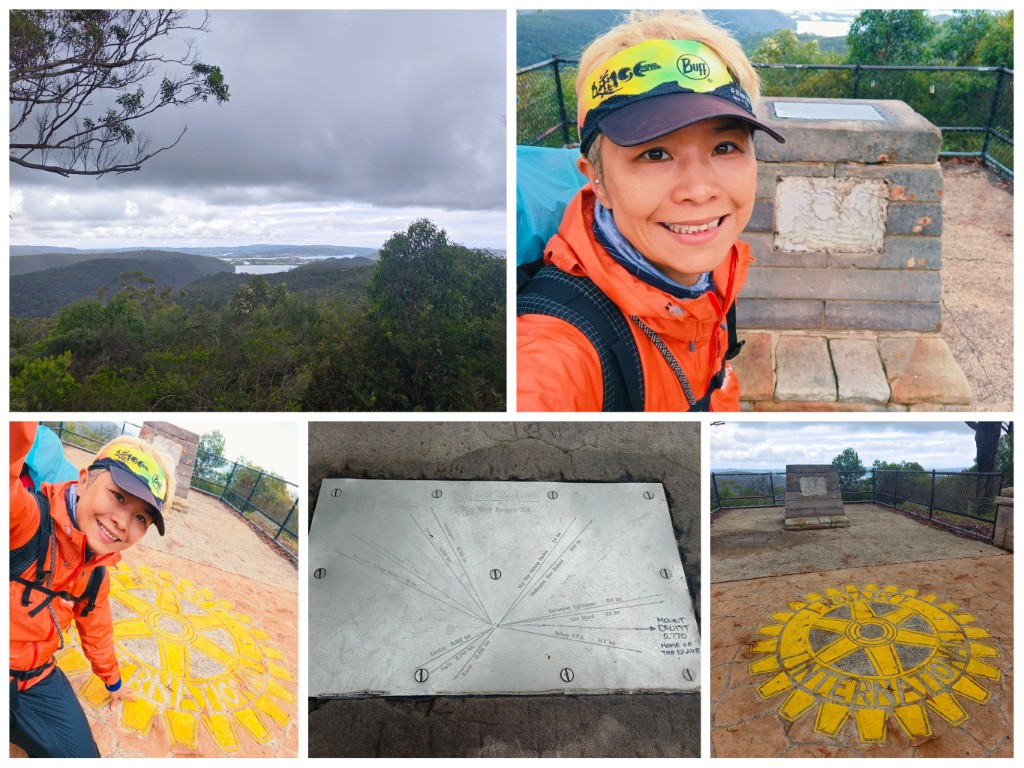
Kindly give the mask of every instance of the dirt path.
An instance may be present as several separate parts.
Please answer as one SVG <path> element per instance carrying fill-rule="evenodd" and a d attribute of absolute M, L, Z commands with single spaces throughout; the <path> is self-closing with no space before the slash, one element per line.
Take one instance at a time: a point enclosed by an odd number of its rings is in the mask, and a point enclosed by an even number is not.
<path fill-rule="evenodd" d="M 1013 193 L 995 174 L 970 164 L 943 163 L 944 187 L 942 241 L 942 268 L 943 337 L 971 385 L 973 396 L 971 411 L 1013 411 Z"/>

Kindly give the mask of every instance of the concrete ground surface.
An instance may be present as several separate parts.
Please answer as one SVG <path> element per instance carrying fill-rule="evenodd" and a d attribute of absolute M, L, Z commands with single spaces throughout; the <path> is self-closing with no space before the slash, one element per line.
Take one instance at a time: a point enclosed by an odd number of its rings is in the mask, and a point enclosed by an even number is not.
<path fill-rule="evenodd" d="M 847 505 L 852 528 L 783 534 L 801 540 L 783 547 L 774 535 L 775 518 L 761 515 L 765 542 L 748 538 L 754 520 L 736 521 L 750 510 L 729 510 L 712 523 L 711 650 L 711 754 L 716 757 L 1011 757 L 1013 753 L 1013 555 L 891 513 L 887 537 L 883 517 L 862 510 L 858 529 L 858 505 Z M 815 554 L 815 536 L 820 537 L 822 554 Z M 756 565 L 770 551 L 774 556 Z"/>
<path fill-rule="evenodd" d="M 478 422 L 468 423 L 381 422 L 309 424 L 310 510 L 324 478 L 568 481 L 589 482 L 662 482 L 665 488 L 680 553 L 700 622 L 700 425 L 693 423 L 530 423 Z M 309 757 L 374 757 L 693 756 L 700 756 L 700 694 L 389 698 L 309 700 Z"/>
<path fill-rule="evenodd" d="M 953 535 L 875 504 L 844 504 L 844 511 L 850 520 L 850 528 L 843 528 L 787 532 L 783 529 L 785 509 L 780 506 L 729 510 L 716 518 L 711 527 L 711 583 L 738 581 L 791 573 L 799 573 L 912 561 L 1000 555 L 1005 552 L 987 543 Z"/>
<path fill-rule="evenodd" d="M 133 700 L 110 709 L 106 691 L 90 669 L 72 629 L 70 648 L 58 654 L 58 662 L 77 691 L 103 757 L 293 757 L 298 755 L 299 714 L 298 584 L 296 566 L 223 503 L 193 490 L 166 515 L 167 533 L 164 538 L 151 531 L 142 542 L 126 552 L 111 578 L 111 603 L 119 661 Z M 91 460 L 92 454 L 65 446 L 69 460 L 81 468 Z M 24 755 L 12 745 L 11 756 Z"/>

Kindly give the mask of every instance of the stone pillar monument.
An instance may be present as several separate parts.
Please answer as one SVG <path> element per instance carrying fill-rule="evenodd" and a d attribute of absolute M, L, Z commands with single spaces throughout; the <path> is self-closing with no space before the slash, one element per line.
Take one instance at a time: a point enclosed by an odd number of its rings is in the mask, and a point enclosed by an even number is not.
<path fill-rule="evenodd" d="M 820 465 L 786 465 L 785 530 L 800 530 L 847 527 L 851 524 L 844 511 L 838 473 L 832 464 Z"/>
<path fill-rule="evenodd" d="M 1013 508 L 1014 504 L 1013 493 L 1013 488 L 1003 488 L 1000 495 L 995 498 L 997 513 L 993 543 L 997 547 L 1013 552 L 1013 535 L 1014 531 L 1013 518 Z"/>
<path fill-rule="evenodd" d="M 169 423 L 163 422 L 144 422 L 139 437 L 152 443 L 169 455 L 175 465 L 177 486 L 175 497 L 181 499 L 187 499 L 200 436 Z"/>

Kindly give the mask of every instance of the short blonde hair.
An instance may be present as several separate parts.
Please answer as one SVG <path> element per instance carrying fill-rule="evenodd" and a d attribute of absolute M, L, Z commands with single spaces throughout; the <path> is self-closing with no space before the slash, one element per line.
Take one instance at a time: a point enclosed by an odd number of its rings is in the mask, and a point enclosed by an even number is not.
<path fill-rule="evenodd" d="M 97 451 L 97 455 L 101 454 L 109 447 L 113 445 L 126 445 L 133 449 L 143 451 L 154 459 L 166 477 L 166 494 L 163 506 L 165 512 L 170 510 L 175 498 L 176 488 L 176 467 L 167 453 L 155 445 L 140 438 L 128 435 L 122 435 L 107 442 Z"/>
<path fill-rule="evenodd" d="M 691 40 L 705 44 L 717 53 L 735 80 L 746 93 L 755 110 L 760 97 L 760 82 L 759 77 L 738 42 L 725 30 L 708 19 L 699 11 L 666 10 L 656 13 L 641 11 L 631 11 L 621 23 L 593 41 L 585 50 L 580 59 L 576 87 L 578 103 L 583 103 L 583 94 L 587 78 L 608 58 L 621 51 L 649 40 Z M 600 143 L 603 134 L 598 134 L 587 154 L 587 159 L 600 175 L 601 171 Z"/>

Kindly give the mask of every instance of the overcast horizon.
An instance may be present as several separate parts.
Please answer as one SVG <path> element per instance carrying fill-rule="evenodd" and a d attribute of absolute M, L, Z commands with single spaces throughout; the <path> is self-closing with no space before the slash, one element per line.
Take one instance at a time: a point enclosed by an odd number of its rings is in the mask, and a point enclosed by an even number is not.
<path fill-rule="evenodd" d="M 974 431 L 963 422 L 866 422 L 729 422 L 710 426 L 711 471 L 736 470 L 783 470 L 787 464 L 828 464 L 848 447 L 854 449 L 865 467 L 870 468 L 875 460 L 897 463 L 901 461 L 916 462 L 928 470 L 969 468 L 975 461 Z"/>
<path fill-rule="evenodd" d="M 422 216 L 446 230 L 452 241 L 471 247 L 506 249 L 505 11 L 213 11 L 208 32 L 193 35 L 202 61 L 221 67 L 230 89 L 230 101 L 162 109 L 139 125 L 159 147 L 189 127 L 179 144 L 147 162 L 138 172 L 100 177 L 63 177 L 10 164 L 10 244 L 83 248 L 235 246 L 257 244 L 378 246 Z M 160 44 L 180 50 L 188 36 L 179 33 Z"/>

